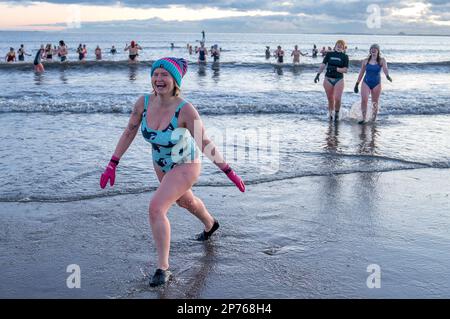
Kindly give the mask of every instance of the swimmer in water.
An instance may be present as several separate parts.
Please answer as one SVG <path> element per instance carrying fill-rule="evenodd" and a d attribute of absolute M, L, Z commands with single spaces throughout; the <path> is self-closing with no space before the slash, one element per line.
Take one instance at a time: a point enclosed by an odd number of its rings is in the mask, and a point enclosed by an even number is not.
<path fill-rule="evenodd" d="M 358 124 L 364 124 L 367 120 L 367 108 L 369 95 L 371 95 L 372 107 L 372 116 L 371 120 L 375 121 L 377 116 L 379 103 L 379 99 L 382 90 L 380 73 L 382 69 L 388 81 L 392 82 L 392 79 L 389 74 L 386 59 L 381 56 L 380 46 L 377 44 L 373 44 L 370 48 L 368 57 L 362 61 L 361 69 L 353 91 L 358 94 L 359 90 L 358 86 L 364 77 L 361 89 L 361 105 L 362 119 Z"/>
<path fill-rule="evenodd" d="M 171 228 L 167 215 L 170 208 L 175 203 L 186 209 L 203 223 L 205 229 L 195 237 L 199 241 L 207 241 L 219 227 L 219 222 L 210 213 L 201 199 L 195 196 L 192 188 L 200 176 L 201 171 L 200 152 L 204 153 L 238 188 L 241 192 L 245 192 L 245 185 L 243 181 L 225 161 L 216 146 L 206 134 L 200 115 L 194 106 L 180 97 L 182 80 L 187 71 L 187 60 L 169 57 L 158 60 L 152 63 L 151 76 L 152 93 L 143 95 L 137 100 L 131 113 L 128 125 L 122 134 L 109 163 L 100 179 L 100 187 L 105 188 L 108 182 L 112 187 L 115 182 L 115 172 L 119 161 L 131 144 L 140 129 L 145 141 L 150 143 L 152 150 L 153 167 L 160 183 L 150 202 L 148 211 L 151 229 L 158 257 L 156 270 L 149 283 L 151 287 L 163 285 L 171 278 L 169 259 Z"/>
<path fill-rule="evenodd" d="M 59 40 L 58 55 L 60 58 L 61 63 L 62 62 L 65 62 L 67 59 L 68 49 L 66 45 L 62 39 L 60 42 Z"/>
<path fill-rule="evenodd" d="M 16 53 L 13 47 L 11 47 L 9 51 L 6 55 L 5 57 L 5 61 L 8 63 L 11 63 L 16 62 L 17 58 L 16 60 Z"/>
<path fill-rule="evenodd" d="M 308 55 L 305 53 L 305 54 L 301 52 L 298 48 L 298 45 L 295 45 L 294 49 L 291 54 L 292 57 L 293 55 L 293 63 L 295 64 L 299 64 L 300 62 L 300 55 L 304 56 Z"/>
<path fill-rule="evenodd" d="M 320 81 L 320 75 L 326 66 L 327 70 L 323 84 L 328 100 L 328 119 L 337 121 L 339 118 L 339 114 L 344 86 L 344 73 L 347 73 L 349 64 L 349 58 L 344 52 L 346 45 L 344 40 L 337 40 L 334 51 L 327 53 L 314 80 L 315 84 Z"/>
<path fill-rule="evenodd" d="M 97 60 L 102 60 L 102 51 L 100 47 L 98 45 L 95 50 L 96 61 Z"/>
<path fill-rule="evenodd" d="M 25 55 L 30 56 L 32 55 L 30 54 L 29 54 L 25 51 L 24 44 L 21 44 L 21 45 L 18 51 L 17 50 L 18 55 L 18 59 L 19 61 L 24 62 L 25 60 Z"/>
<path fill-rule="evenodd" d="M 217 44 L 216 44 L 212 47 L 211 52 L 211 57 L 213 57 L 214 61 L 214 62 L 218 62 L 220 58 L 220 54 L 221 54 Z"/>
<path fill-rule="evenodd" d="M 280 45 L 279 47 L 278 45 L 277 50 L 275 50 L 274 55 L 277 59 L 278 64 L 279 63 L 283 63 L 284 57 L 284 49 L 283 51 Z"/>
<path fill-rule="evenodd" d="M 41 45 L 41 47 L 36 54 L 33 64 L 34 64 L 34 68 L 35 72 L 39 73 L 43 73 L 45 71 L 44 68 L 44 67 L 41 61 L 42 57 L 45 56 L 45 52 L 44 45 Z"/>
<path fill-rule="evenodd" d="M 114 55 L 117 53 L 117 50 L 113 44 L 112 47 L 110 51 L 111 54 Z"/>
<path fill-rule="evenodd" d="M 143 50 L 142 49 L 135 41 L 131 41 L 131 45 L 130 43 L 129 47 L 127 43 L 124 51 L 129 51 L 129 62 L 132 63 L 137 63 L 138 61 L 137 56 L 138 58 L 139 52 L 139 50 Z"/>
<path fill-rule="evenodd" d="M 270 59 L 271 55 L 270 48 L 270 46 L 266 46 L 265 55 L 265 57 L 267 60 Z"/>
<path fill-rule="evenodd" d="M 198 63 L 206 63 L 206 58 L 208 54 L 208 52 L 205 46 L 204 42 L 201 42 L 200 46 L 201 47 L 197 48 L 196 53 L 198 53 L 199 57 L 198 59 Z"/>
<path fill-rule="evenodd" d="M 319 52 L 315 43 L 313 46 L 312 52 L 312 56 L 313 58 L 317 58 Z"/>

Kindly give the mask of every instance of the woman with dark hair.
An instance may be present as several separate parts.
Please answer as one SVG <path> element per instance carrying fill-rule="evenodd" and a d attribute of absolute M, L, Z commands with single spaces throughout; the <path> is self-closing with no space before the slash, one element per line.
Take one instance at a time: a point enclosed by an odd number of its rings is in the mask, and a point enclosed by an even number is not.
<path fill-rule="evenodd" d="M 359 84 L 364 76 L 363 83 L 361 89 L 361 104 L 362 120 L 358 123 L 363 124 L 366 122 L 368 101 L 369 95 L 371 95 L 372 105 L 372 116 L 371 120 L 375 122 L 378 111 L 379 105 L 378 106 L 380 96 L 382 91 L 380 74 L 382 69 L 388 81 L 393 82 L 390 76 L 385 58 L 381 57 L 380 46 L 377 44 L 373 44 L 370 48 L 368 58 L 363 60 L 360 72 L 354 90 L 355 94 L 359 92 Z"/>
<path fill-rule="evenodd" d="M 60 42 L 59 40 L 58 56 L 60 57 L 60 61 L 63 62 L 65 62 L 67 59 L 68 50 L 66 45 L 62 39 Z"/>

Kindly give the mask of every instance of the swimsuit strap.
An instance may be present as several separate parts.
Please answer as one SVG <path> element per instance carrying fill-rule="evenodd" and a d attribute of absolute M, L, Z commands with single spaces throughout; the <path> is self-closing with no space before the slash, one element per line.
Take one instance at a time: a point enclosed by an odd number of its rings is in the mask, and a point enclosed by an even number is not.
<path fill-rule="evenodd" d="M 187 103 L 187 102 L 183 100 L 178 106 L 176 109 L 175 113 L 171 120 L 172 126 L 173 124 L 174 128 L 178 127 L 178 121 L 179 115 L 181 111 L 181 110 Z"/>
<path fill-rule="evenodd" d="M 149 95 L 145 95 L 144 98 L 144 113 L 148 112 L 147 111 L 148 106 L 149 102 Z"/>

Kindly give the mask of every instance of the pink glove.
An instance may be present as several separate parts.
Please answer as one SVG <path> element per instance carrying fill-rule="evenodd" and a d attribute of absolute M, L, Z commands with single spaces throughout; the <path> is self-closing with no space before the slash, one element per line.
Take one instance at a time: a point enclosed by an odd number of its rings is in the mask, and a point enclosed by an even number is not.
<path fill-rule="evenodd" d="M 103 190 L 106 186 L 109 179 L 110 182 L 110 186 L 113 186 L 115 181 L 115 173 L 116 167 L 119 163 L 119 158 L 113 155 L 109 163 L 104 172 L 101 176 L 100 181 L 100 185 Z"/>
<path fill-rule="evenodd" d="M 241 192 L 245 192 L 245 185 L 243 181 L 231 168 L 228 164 L 227 164 L 225 168 L 222 169 L 222 170 L 233 183 L 238 187 Z"/>

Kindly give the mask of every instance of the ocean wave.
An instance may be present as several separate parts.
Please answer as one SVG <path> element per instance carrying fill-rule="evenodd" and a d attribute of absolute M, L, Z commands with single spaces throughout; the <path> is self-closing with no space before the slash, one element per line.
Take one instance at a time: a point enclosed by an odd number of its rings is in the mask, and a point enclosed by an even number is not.
<path fill-rule="evenodd" d="M 324 97 L 322 92 L 295 92 L 290 94 L 286 93 L 276 98 L 270 97 L 266 94 L 255 94 L 251 96 L 242 96 L 238 94 L 229 94 L 210 96 L 210 94 L 192 92 L 189 99 L 202 115 L 262 114 L 291 114 L 320 116 L 326 113 Z M 32 95 L 23 97 L 10 96 L 0 97 L 0 113 L 44 113 L 55 114 L 62 113 L 85 114 L 129 114 L 138 95 L 130 94 L 118 96 L 110 95 L 104 97 L 94 96 L 90 99 L 87 94 L 82 101 L 78 96 L 66 96 L 60 99 L 43 95 Z M 436 96 L 431 99 L 418 97 L 411 99 L 406 99 L 396 96 L 386 97 L 380 109 L 380 116 L 391 115 L 441 115 L 450 114 L 450 97 L 442 96 Z M 345 92 L 346 103 L 341 107 L 348 109 L 355 103 L 359 101 L 358 97 L 351 93 Z"/>
<path fill-rule="evenodd" d="M 154 61 L 150 60 L 142 60 L 137 63 L 131 63 L 127 60 L 118 60 L 120 61 L 106 60 L 97 61 L 91 60 L 86 61 L 69 61 L 62 63 L 55 61 L 48 62 L 43 61 L 45 69 L 89 69 L 93 68 L 102 69 L 109 69 L 150 68 Z M 208 62 L 206 66 L 218 67 L 223 68 L 263 69 L 284 68 L 298 68 L 304 70 L 316 70 L 322 60 L 318 59 L 314 63 L 304 62 L 298 65 L 288 62 L 281 64 L 269 61 L 263 62 L 250 62 L 228 61 L 218 63 Z M 450 68 L 450 61 L 439 61 L 437 62 L 419 62 L 415 63 L 407 62 L 388 62 L 390 69 L 413 70 L 418 69 L 422 70 L 427 69 L 446 69 Z M 29 62 L 10 63 L 0 62 L 0 71 L 8 71 L 12 70 L 23 71 L 28 71 L 33 70 L 33 63 Z M 353 68 L 359 68 L 361 64 L 361 60 L 350 60 L 349 65 Z M 196 62 L 189 62 L 189 66 L 202 67 L 206 65 Z"/>
<path fill-rule="evenodd" d="M 325 172 L 321 173 L 317 172 L 293 172 L 289 173 L 268 175 L 267 177 L 262 177 L 250 179 L 246 179 L 246 183 L 247 187 L 254 185 L 264 184 L 274 182 L 280 182 L 300 178 L 333 176 L 364 173 L 381 173 L 405 170 L 409 170 L 429 168 L 442 169 L 450 169 L 450 163 L 439 163 L 427 164 L 404 161 L 400 161 L 396 159 L 390 159 L 390 161 L 398 161 L 401 165 L 394 167 L 381 168 L 373 169 L 369 168 L 363 169 L 344 169 L 337 171 Z M 33 202 L 52 203 L 58 203 L 73 202 L 128 195 L 135 195 L 154 191 L 158 188 L 156 187 L 139 187 L 122 190 L 113 190 L 100 193 L 96 192 L 91 194 L 61 195 L 28 195 L 30 196 L 18 195 L 0 196 L 0 202 L 12 202 L 29 203 Z M 215 181 L 211 182 L 198 182 L 194 187 L 233 187 L 235 186 L 227 182 L 222 182 Z M 369 158 L 377 158 L 377 156 L 365 156 Z"/>

